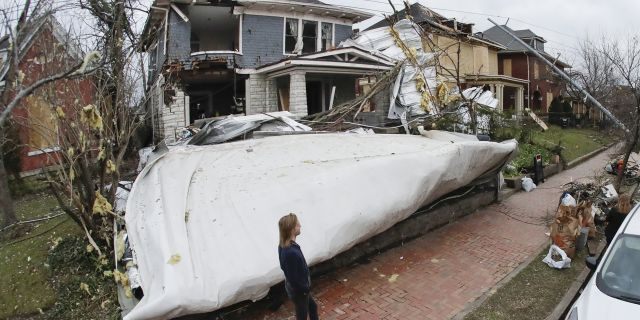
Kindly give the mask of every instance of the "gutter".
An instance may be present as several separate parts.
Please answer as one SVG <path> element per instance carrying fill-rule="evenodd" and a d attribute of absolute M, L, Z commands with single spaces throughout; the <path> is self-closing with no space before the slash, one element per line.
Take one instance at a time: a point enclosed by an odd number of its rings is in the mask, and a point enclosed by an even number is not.
<path fill-rule="evenodd" d="M 164 44 L 163 53 L 166 57 L 167 51 L 167 46 L 168 26 L 168 21 L 169 9 L 153 6 L 151 6 L 150 9 L 158 10 L 163 11 L 165 12 L 164 31 Z"/>

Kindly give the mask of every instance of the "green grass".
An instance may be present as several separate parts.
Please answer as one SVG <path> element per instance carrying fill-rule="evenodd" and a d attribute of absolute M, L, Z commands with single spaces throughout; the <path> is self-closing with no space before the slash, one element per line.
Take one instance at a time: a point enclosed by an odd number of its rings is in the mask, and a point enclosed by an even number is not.
<path fill-rule="evenodd" d="M 575 256 L 571 264 L 571 268 L 560 270 L 551 268 L 542 262 L 548 251 L 547 247 L 529 265 L 491 296 L 479 307 L 463 319 L 468 320 L 511 320 L 544 319 L 551 313 L 575 280 L 584 269 L 585 250 Z"/>
<path fill-rule="evenodd" d="M 80 234 L 80 230 L 75 223 L 64 215 L 60 217 L 32 225 L 30 230 L 20 238 L 0 241 L 0 319 L 36 314 L 52 306 L 56 300 L 56 295 L 54 289 L 49 280 L 50 271 L 47 262 L 49 250 L 55 240 L 75 234 Z M 52 196 L 45 194 L 36 194 L 26 196 L 16 202 L 17 215 L 20 220 L 26 220 L 44 216 L 57 207 L 57 202 Z"/>
<path fill-rule="evenodd" d="M 590 129 L 579 129 L 571 128 L 563 129 L 557 126 L 550 126 L 549 130 L 542 132 L 539 131 L 532 134 L 532 139 L 534 143 L 550 149 L 559 144 L 564 148 L 562 152 L 564 159 L 568 162 L 572 161 L 580 157 L 596 150 L 613 141 L 606 133 Z"/>

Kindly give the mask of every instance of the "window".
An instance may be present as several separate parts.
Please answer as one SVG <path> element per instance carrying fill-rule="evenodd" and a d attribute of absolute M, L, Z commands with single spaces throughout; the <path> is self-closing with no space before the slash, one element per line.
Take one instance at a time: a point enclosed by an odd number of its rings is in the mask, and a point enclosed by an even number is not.
<path fill-rule="evenodd" d="M 303 21 L 303 29 L 302 34 L 303 44 L 302 53 L 312 53 L 317 51 L 318 26 L 318 22 L 314 21 Z"/>
<path fill-rule="evenodd" d="M 191 35 L 190 44 L 191 52 L 199 52 L 200 50 L 200 40 L 197 34 L 192 32 Z"/>
<path fill-rule="evenodd" d="M 640 287 L 636 284 L 640 282 L 640 273 L 637 267 L 640 262 L 640 238 L 636 236 L 622 234 L 612 245 L 606 257 L 606 261 L 603 261 L 604 264 L 596 278 L 596 284 L 599 290 L 613 298 L 637 304 L 640 304 Z"/>
<path fill-rule="evenodd" d="M 45 101 L 42 97 L 32 96 L 28 98 L 27 97 L 29 129 L 29 135 L 28 142 L 30 147 L 39 150 L 56 146 L 58 143 L 58 133 L 57 124 L 52 110 L 50 104 Z"/>
<path fill-rule="evenodd" d="M 512 60 L 510 59 L 504 59 L 503 62 L 503 74 L 507 76 L 512 76 Z"/>
<path fill-rule="evenodd" d="M 321 48 L 323 51 L 326 50 L 333 48 L 334 45 L 333 40 L 333 24 L 327 23 L 322 23 L 321 44 Z"/>
<path fill-rule="evenodd" d="M 299 33 L 298 29 L 299 19 L 293 19 L 287 18 L 285 26 L 285 54 L 294 54 L 299 53 L 300 50 L 296 50 L 298 45 Z"/>
<path fill-rule="evenodd" d="M 334 45 L 334 25 L 330 23 L 322 23 L 317 21 L 303 20 L 291 18 L 285 19 L 284 42 L 284 53 L 287 54 L 313 53 L 322 50 L 332 49 Z"/>

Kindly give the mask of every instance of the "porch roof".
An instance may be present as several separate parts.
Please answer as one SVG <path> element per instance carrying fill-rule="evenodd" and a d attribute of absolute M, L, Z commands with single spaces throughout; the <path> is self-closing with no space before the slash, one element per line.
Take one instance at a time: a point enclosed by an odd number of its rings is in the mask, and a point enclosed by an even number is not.
<path fill-rule="evenodd" d="M 465 75 L 465 82 L 475 82 L 492 83 L 507 84 L 519 86 L 528 84 L 529 81 L 522 79 L 504 75 Z"/>
<path fill-rule="evenodd" d="M 255 70 L 256 73 L 271 76 L 277 76 L 292 69 L 306 69 L 311 72 L 330 73 L 336 73 L 340 74 L 349 73 L 375 73 L 387 71 L 394 67 L 395 63 L 388 58 L 356 47 L 347 47 L 296 56 L 292 56 L 275 63 L 263 66 Z"/>

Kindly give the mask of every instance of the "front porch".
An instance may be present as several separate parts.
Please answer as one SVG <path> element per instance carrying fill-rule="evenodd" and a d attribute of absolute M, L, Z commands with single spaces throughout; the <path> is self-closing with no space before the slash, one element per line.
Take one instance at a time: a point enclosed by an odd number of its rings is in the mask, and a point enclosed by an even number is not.
<path fill-rule="evenodd" d="M 519 118 L 523 114 L 524 108 L 524 89 L 528 82 L 529 81 L 502 75 L 469 75 L 465 78 L 467 87 L 488 85 L 499 101 L 497 109 L 501 112 L 511 114 Z"/>
<path fill-rule="evenodd" d="M 278 111 L 289 111 L 299 116 L 304 116 L 329 110 L 333 106 L 349 101 L 367 90 L 368 85 L 374 81 L 376 75 L 392 68 L 394 64 L 386 58 L 371 54 L 357 48 L 343 48 L 286 59 L 280 62 L 257 69 L 255 73 L 250 74 L 246 84 L 247 92 L 246 98 L 247 114 Z"/>

